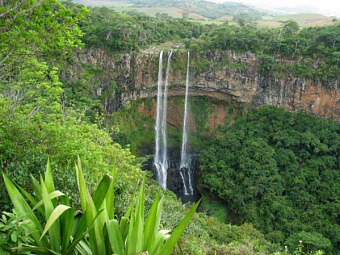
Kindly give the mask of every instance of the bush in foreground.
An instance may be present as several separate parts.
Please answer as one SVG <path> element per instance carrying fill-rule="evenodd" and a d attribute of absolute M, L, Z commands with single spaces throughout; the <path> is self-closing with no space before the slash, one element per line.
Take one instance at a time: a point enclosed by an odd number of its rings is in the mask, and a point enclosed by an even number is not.
<path fill-rule="evenodd" d="M 150 254 L 170 254 L 194 213 L 199 203 L 195 204 L 170 235 L 168 231 L 159 228 L 162 209 L 163 198 L 157 195 L 146 219 L 144 219 L 144 179 L 140 185 L 137 183 L 134 194 L 129 207 L 124 216 L 117 220 L 114 213 L 114 180 L 115 170 L 112 171 L 112 176 L 106 174 L 102 179 L 91 197 L 88 190 L 83 173 L 80 160 L 77 161 L 76 170 L 78 187 L 82 212 L 80 213 L 70 206 L 70 202 L 65 194 L 55 189 L 51 169 L 49 163 L 47 165 L 45 178 L 40 177 L 40 182 L 32 176 L 35 196 L 31 195 L 20 187 L 13 184 L 5 174 L 3 176 L 6 187 L 17 214 L 22 216 L 24 220 L 19 223 L 25 226 L 27 236 L 21 246 L 14 249 L 20 252 L 32 252 L 36 254 L 117 254 L 121 255 L 130 254 L 139 254 L 146 251 Z M 27 203 L 26 199 L 31 203 L 32 207 Z M 137 187 L 140 188 L 137 196 Z"/>

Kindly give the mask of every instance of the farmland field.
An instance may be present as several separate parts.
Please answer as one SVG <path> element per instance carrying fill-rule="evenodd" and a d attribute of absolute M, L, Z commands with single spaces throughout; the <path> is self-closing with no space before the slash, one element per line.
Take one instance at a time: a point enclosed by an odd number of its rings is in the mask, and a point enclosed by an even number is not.
<path fill-rule="evenodd" d="M 151 7 L 137 6 L 126 1 L 122 0 L 117 0 L 113 1 L 107 0 L 73 0 L 76 2 L 81 3 L 88 6 L 105 6 L 119 12 L 140 13 L 148 15 L 155 17 L 157 13 L 160 14 L 166 14 L 170 17 L 175 18 L 182 18 L 186 12 L 186 18 L 191 20 L 198 21 L 204 24 L 221 24 L 228 21 L 230 25 L 237 24 L 234 22 L 230 22 L 233 20 L 233 16 L 229 15 L 224 15 L 216 19 L 210 19 L 194 12 L 187 11 L 177 7 Z M 283 15 L 274 17 L 270 16 L 262 16 L 262 20 L 256 22 L 259 27 L 277 27 L 281 26 L 283 21 L 291 20 L 296 21 L 300 27 L 329 25 L 333 22 L 331 17 L 328 17 L 320 14 L 312 13 L 305 13 L 303 14 L 297 14 Z"/>

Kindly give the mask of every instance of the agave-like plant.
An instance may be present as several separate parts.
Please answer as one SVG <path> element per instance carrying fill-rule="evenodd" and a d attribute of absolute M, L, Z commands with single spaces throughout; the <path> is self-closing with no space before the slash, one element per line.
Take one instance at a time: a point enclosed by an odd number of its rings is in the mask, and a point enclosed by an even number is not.
<path fill-rule="evenodd" d="M 50 164 L 47 163 L 45 178 L 40 177 L 40 182 L 32 176 L 32 180 L 35 196 L 31 195 L 22 188 L 12 183 L 4 173 L 3 177 L 7 190 L 17 212 L 26 217 L 25 222 L 32 241 L 21 247 L 15 248 L 19 251 L 26 251 L 41 254 L 70 255 L 74 254 L 95 255 L 115 254 L 122 255 L 133 255 L 147 252 L 151 255 L 164 254 L 170 254 L 197 208 L 198 201 L 172 232 L 159 229 L 163 199 L 158 193 L 145 221 L 144 214 L 144 178 L 140 185 L 137 184 L 129 207 L 124 216 L 119 220 L 115 219 L 114 210 L 114 182 L 115 168 L 112 172 L 112 176 L 105 174 L 92 196 L 90 194 L 86 184 L 79 157 L 76 167 L 76 171 L 82 214 L 76 213 L 75 209 L 70 206 L 70 202 L 65 194 L 55 189 Z M 43 225 L 37 218 L 38 211 L 45 220 Z M 26 199 L 33 205 L 31 207 Z"/>

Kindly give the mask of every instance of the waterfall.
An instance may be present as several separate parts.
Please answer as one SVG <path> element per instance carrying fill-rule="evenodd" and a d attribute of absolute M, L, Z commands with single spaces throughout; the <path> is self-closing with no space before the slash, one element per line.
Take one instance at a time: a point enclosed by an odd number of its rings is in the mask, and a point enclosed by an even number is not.
<path fill-rule="evenodd" d="M 188 154 L 187 141 L 187 126 L 188 106 L 188 102 L 189 80 L 189 63 L 190 53 L 188 52 L 187 66 L 186 81 L 185 105 L 184 111 L 183 130 L 183 134 L 181 152 L 180 173 L 183 182 L 184 188 L 184 195 L 192 195 L 193 193 L 192 180 L 192 156 Z"/>
<path fill-rule="evenodd" d="M 163 141 L 163 162 L 162 160 L 163 170 L 162 175 L 163 179 L 161 183 L 161 186 L 165 189 L 166 189 L 167 175 L 168 164 L 167 145 L 167 134 L 166 130 L 167 122 L 166 124 L 167 114 L 167 100 L 168 82 L 170 71 L 171 61 L 172 51 L 168 51 L 168 61 L 167 65 L 165 83 L 164 87 L 163 104 L 163 109 L 162 124 L 161 129 Z"/>
<path fill-rule="evenodd" d="M 157 174 L 157 180 L 160 186 L 164 189 L 166 189 L 167 175 L 168 164 L 167 147 L 166 125 L 167 113 L 167 102 L 168 80 L 170 72 L 171 61 L 172 51 L 168 51 L 168 58 L 164 89 L 164 93 L 162 89 L 163 79 L 163 52 L 161 50 L 159 60 L 158 83 L 157 106 L 156 113 L 155 136 L 156 148 L 155 153 L 154 164 L 156 168 Z"/>
<path fill-rule="evenodd" d="M 172 51 L 168 51 L 168 61 L 165 75 L 164 88 L 163 87 L 163 51 L 161 51 L 159 58 L 158 83 L 156 118 L 155 131 L 155 141 L 156 145 L 155 152 L 154 165 L 156 169 L 157 179 L 158 183 L 163 189 L 167 189 L 167 172 L 169 165 L 167 151 L 167 122 L 166 124 L 167 116 L 167 97 L 171 64 Z M 193 157 L 189 154 L 187 146 L 187 129 L 188 107 L 189 76 L 189 64 L 190 54 L 188 51 L 186 82 L 185 104 L 183 126 L 183 134 L 181 150 L 180 173 L 184 187 L 184 195 L 193 195 L 192 177 L 193 173 Z"/>
<path fill-rule="evenodd" d="M 158 81 L 157 103 L 156 115 L 155 134 L 155 141 L 156 145 L 155 152 L 154 164 L 156 168 L 157 172 L 157 180 L 160 185 L 161 183 L 161 161 L 162 163 L 161 156 L 161 144 L 160 135 L 161 131 L 160 127 L 161 127 L 160 123 L 162 112 L 162 107 L 161 109 L 162 101 L 162 77 L 163 55 L 163 51 L 160 52 L 159 60 Z"/>

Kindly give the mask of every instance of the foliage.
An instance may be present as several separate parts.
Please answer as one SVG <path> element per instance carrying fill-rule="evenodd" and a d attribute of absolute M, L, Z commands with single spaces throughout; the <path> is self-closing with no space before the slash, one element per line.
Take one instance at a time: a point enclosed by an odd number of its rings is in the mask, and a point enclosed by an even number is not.
<path fill-rule="evenodd" d="M 191 233 L 183 237 L 181 244 L 183 252 L 190 254 L 273 254 L 270 252 L 280 250 L 276 247 L 271 249 L 269 242 L 265 240 L 264 236 L 257 230 L 253 228 L 251 224 L 247 224 L 239 226 L 228 224 L 224 224 L 212 217 L 208 217 L 204 214 L 200 214 L 195 218 L 193 220 L 193 224 L 197 224 L 197 228 L 195 233 Z"/>
<path fill-rule="evenodd" d="M 202 97 L 195 97 L 190 100 L 190 108 L 195 119 L 197 127 L 197 130 L 200 132 L 209 130 L 209 126 L 208 117 L 211 112 L 210 105 L 208 101 Z"/>
<path fill-rule="evenodd" d="M 213 194 L 224 200 L 229 209 L 229 221 L 234 222 L 252 222 L 256 228 L 264 232 L 271 241 L 282 243 L 290 238 L 289 245 L 296 240 L 296 234 L 303 231 L 314 237 L 308 238 L 315 248 L 321 248 L 330 253 L 331 251 L 328 241 L 331 240 L 334 253 L 339 247 L 339 226 L 337 222 L 339 202 L 339 143 L 339 123 L 321 119 L 316 119 L 304 113 L 289 113 L 281 109 L 262 107 L 237 120 L 234 126 L 228 127 L 211 142 L 211 146 L 201 153 L 199 158 L 202 177 L 201 182 L 202 187 Z"/>
<path fill-rule="evenodd" d="M 186 38 L 198 37 L 201 33 L 202 29 L 202 25 L 184 20 L 161 20 L 143 15 L 130 15 L 116 12 L 107 8 L 101 7 L 103 8 L 92 8 L 90 14 L 85 21 L 80 24 L 81 28 L 84 33 L 84 37 L 83 41 L 87 47 L 102 48 L 111 52 L 116 51 L 133 51 L 145 48 L 151 45 L 173 40 L 182 40 Z"/>
<path fill-rule="evenodd" d="M 120 145 L 112 143 L 110 136 L 103 130 L 98 129 L 97 125 L 89 124 L 70 117 L 58 119 L 52 122 L 38 121 L 18 111 L 13 112 L 8 110 L 8 106 L 4 101 L 0 112 L 1 118 L 1 129 L 2 139 L 0 143 L 0 150 L 1 154 L 0 163 L 2 170 L 14 180 L 19 183 L 28 190 L 32 190 L 32 184 L 29 180 L 29 175 L 32 174 L 37 177 L 44 170 L 44 163 L 49 155 L 52 164 L 58 174 L 56 181 L 56 186 L 66 188 L 67 195 L 74 197 L 75 191 L 75 179 L 72 173 L 73 165 L 77 156 L 80 155 L 83 159 L 83 164 L 87 169 L 91 169 L 88 174 L 91 187 L 103 173 L 103 169 L 107 168 L 115 161 L 119 169 L 122 182 L 118 182 L 117 187 L 128 187 L 130 182 L 125 180 L 131 179 L 131 181 L 139 175 L 139 168 L 135 158 L 128 149 L 122 149 Z M 8 210 L 8 199 L 3 186 L 0 187 L 2 204 L 2 210 Z"/>
<path fill-rule="evenodd" d="M 279 251 L 280 247 L 272 247 L 270 243 L 266 241 L 263 235 L 250 224 L 245 224 L 240 226 L 228 224 L 220 221 L 213 217 L 206 215 L 204 211 L 202 213 L 202 202 L 199 209 L 200 213 L 194 215 L 179 241 L 180 247 L 176 247 L 173 253 L 176 254 L 216 254 L 230 254 L 236 251 L 240 251 L 257 254 L 271 254 L 275 251 Z M 164 195 L 163 211 L 161 223 L 165 229 L 171 229 L 175 227 L 181 219 L 183 214 L 187 213 L 192 204 L 182 204 L 175 194 L 167 190 Z M 146 208 L 152 204 L 159 188 L 158 184 L 153 180 L 146 178 L 146 193 L 145 191 Z"/>
<path fill-rule="evenodd" d="M 260 54 L 262 55 L 258 55 L 258 59 L 261 61 L 261 65 L 258 66 L 258 69 L 266 75 L 268 75 L 272 70 L 276 62 L 274 58 L 271 56 L 264 54 Z"/>
<path fill-rule="evenodd" d="M 4 78 L 3 75 L 9 76 L 9 73 L 14 73 L 22 67 L 24 62 L 30 62 L 34 57 L 38 56 L 41 58 L 56 58 L 60 59 L 74 49 L 82 45 L 80 38 L 82 34 L 77 24 L 79 20 L 83 18 L 86 11 L 82 7 L 77 14 L 66 8 L 57 0 L 28 1 L 22 0 L 16 1 L 10 0 L 4 2 L 4 6 L 0 6 L 0 26 L 1 30 L 0 39 L 0 78 Z"/>
<path fill-rule="evenodd" d="M 144 222 L 144 180 L 140 187 L 139 194 L 133 197 L 129 208 L 119 222 L 114 217 L 114 179 L 108 175 L 104 176 L 91 197 L 85 181 L 79 158 L 76 167 L 77 180 L 81 203 L 82 215 L 75 214 L 75 209 L 71 207 L 69 199 L 62 192 L 55 190 L 50 163 L 47 164 L 45 178 L 40 177 L 40 183 L 33 177 L 35 196 L 31 195 L 20 187 L 18 188 L 3 174 L 5 184 L 15 208 L 18 213 L 25 216 L 25 220 L 20 223 L 28 229 L 30 238 L 20 247 L 15 248 L 20 251 L 28 251 L 40 254 L 89 254 L 137 254 L 148 250 L 150 254 L 169 254 L 175 245 L 196 210 L 199 203 L 192 207 L 170 236 L 169 231 L 159 230 L 159 226 L 162 208 L 162 199 L 158 194 Z M 38 214 L 42 215 L 45 223 L 41 225 Z M 32 203 L 32 207 L 26 202 L 24 196 Z M 116 175 L 113 169 L 112 176 Z"/>
<path fill-rule="evenodd" d="M 48 155 L 52 165 L 58 173 L 56 181 L 57 186 L 66 188 L 67 196 L 75 197 L 75 179 L 72 173 L 77 154 L 81 156 L 86 169 L 92 169 L 88 172 L 90 188 L 102 174 L 103 169 L 107 169 L 115 160 L 118 168 L 125 171 L 119 171 L 120 178 L 116 186 L 121 188 L 121 193 L 127 192 L 131 187 L 131 181 L 139 176 L 140 171 L 135 157 L 131 155 L 130 151 L 112 142 L 111 138 L 104 130 L 100 130 L 97 125 L 89 124 L 81 108 L 85 104 L 74 104 L 65 97 L 64 85 L 60 82 L 58 68 L 54 66 L 54 61 L 58 60 L 60 66 L 66 59 L 65 52 L 81 45 L 79 38 L 81 34 L 77 24 L 86 12 L 84 8 L 78 6 L 72 10 L 68 9 L 57 1 L 43 1 L 16 2 L 8 1 L 1 9 L 5 11 L 0 18 L 1 22 L 9 23 L 1 34 L 2 39 L 0 52 L 3 62 L 0 77 L 0 167 L 10 178 L 19 183 L 26 189 L 32 190 L 32 184 L 29 180 L 30 173 L 37 178 L 43 170 Z M 10 209 L 8 197 L 3 185 L 0 186 L 1 201 L 0 211 Z M 31 29 L 38 29 L 40 37 L 33 36 L 27 33 Z M 11 43 L 6 44 L 9 39 L 17 41 L 15 47 L 11 50 Z M 45 12 L 51 12 L 51 16 L 46 19 Z M 59 45 L 59 41 L 66 42 Z"/>
<path fill-rule="evenodd" d="M 284 58 L 291 60 L 296 68 L 300 65 L 304 66 L 305 70 L 294 75 L 301 77 L 313 77 L 325 81 L 331 80 L 333 81 L 339 79 L 339 62 L 338 53 L 340 50 L 339 36 L 340 30 L 340 25 L 334 25 L 318 27 L 307 27 L 300 30 L 296 22 L 292 21 L 285 21 L 281 28 L 259 28 L 253 23 L 247 23 L 242 26 L 228 25 L 209 25 L 209 29 L 205 28 L 200 36 L 196 39 L 192 38 L 187 44 L 191 49 L 200 51 L 205 50 L 232 50 L 238 52 L 250 51 L 258 54 L 261 62 L 260 70 L 271 74 L 281 71 L 285 69 L 285 63 L 278 64 L 273 68 L 273 59 Z M 291 73 L 292 69 L 287 71 Z"/>
<path fill-rule="evenodd" d="M 32 240 L 29 236 L 29 231 L 24 223 L 25 215 L 19 215 L 14 208 L 11 213 L 9 212 L 3 212 L 0 222 L 0 254 L 11 254 L 9 248 L 14 247 L 22 247 L 23 243 L 28 243 Z"/>
<path fill-rule="evenodd" d="M 298 233 L 290 236 L 286 243 L 291 247 L 296 246 L 294 251 L 300 251 L 298 252 L 306 251 L 307 254 L 315 252 L 319 249 L 325 250 L 329 249 L 332 245 L 330 241 L 329 240 L 318 233 L 311 233 L 303 231 L 302 231 Z M 299 244 L 297 246 L 296 245 L 296 240 L 299 240 Z"/>
<path fill-rule="evenodd" d="M 213 200 L 217 198 L 215 197 L 209 197 L 209 195 L 207 194 L 202 194 L 202 198 L 201 209 L 205 214 L 216 218 L 217 219 L 222 223 L 225 223 L 226 221 L 227 212 L 227 208 L 221 201 Z"/>

